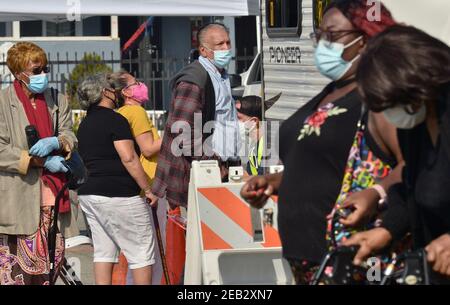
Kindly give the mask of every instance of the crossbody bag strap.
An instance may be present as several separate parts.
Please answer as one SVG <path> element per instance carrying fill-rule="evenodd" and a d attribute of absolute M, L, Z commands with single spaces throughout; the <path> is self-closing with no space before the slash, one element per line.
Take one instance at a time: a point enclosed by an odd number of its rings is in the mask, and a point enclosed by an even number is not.
<path fill-rule="evenodd" d="M 58 94 L 58 90 L 52 87 L 51 90 L 51 96 L 53 101 L 57 107 L 56 114 L 56 118 L 54 135 L 57 137 L 58 137 L 59 133 L 59 107 Z"/>

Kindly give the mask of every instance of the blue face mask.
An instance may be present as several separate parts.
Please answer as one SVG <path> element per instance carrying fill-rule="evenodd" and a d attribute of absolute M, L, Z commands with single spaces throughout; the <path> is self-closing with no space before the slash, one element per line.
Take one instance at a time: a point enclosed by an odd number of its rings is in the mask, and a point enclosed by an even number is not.
<path fill-rule="evenodd" d="M 40 74 L 36 75 L 28 76 L 30 81 L 29 84 L 26 84 L 28 88 L 31 92 L 36 94 L 44 92 L 47 89 L 48 85 L 48 79 L 47 74 Z"/>
<path fill-rule="evenodd" d="M 205 46 L 205 48 L 206 48 L 214 53 L 214 57 L 213 61 L 212 61 L 215 66 L 219 68 L 226 68 L 229 64 L 232 58 L 232 54 L 231 49 L 227 50 L 213 50 Z"/>
<path fill-rule="evenodd" d="M 341 43 L 332 42 L 328 42 L 324 40 L 320 40 L 317 47 L 315 51 L 315 63 L 317 67 L 321 74 L 335 81 L 340 80 L 351 67 L 354 62 L 360 57 L 360 55 L 356 56 L 353 60 L 347 61 L 342 58 L 342 55 L 345 49 L 353 45 L 362 39 L 362 35 L 351 42 L 349 44 L 345 45 Z"/>

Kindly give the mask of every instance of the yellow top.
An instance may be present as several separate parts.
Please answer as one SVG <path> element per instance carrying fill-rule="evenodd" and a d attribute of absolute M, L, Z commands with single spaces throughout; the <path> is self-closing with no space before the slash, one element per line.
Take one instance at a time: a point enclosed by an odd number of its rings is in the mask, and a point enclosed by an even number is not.
<path fill-rule="evenodd" d="M 134 138 L 146 132 L 151 132 L 154 140 L 158 140 L 160 138 L 158 133 L 152 122 L 148 117 L 146 112 L 144 108 L 138 105 L 125 105 L 120 108 L 116 111 L 128 120 Z M 157 163 L 157 155 L 153 155 L 152 157 L 148 159 L 144 157 L 142 152 L 140 156 L 140 161 L 149 179 L 149 181 L 151 184 L 155 176 L 156 169 Z"/>

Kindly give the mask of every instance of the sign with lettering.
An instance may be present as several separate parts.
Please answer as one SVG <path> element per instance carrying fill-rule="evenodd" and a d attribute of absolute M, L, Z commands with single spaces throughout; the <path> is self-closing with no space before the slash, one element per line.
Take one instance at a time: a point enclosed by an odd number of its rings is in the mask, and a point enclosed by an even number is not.
<path fill-rule="evenodd" d="M 301 62 L 301 52 L 300 47 L 270 47 L 269 50 L 269 63 L 286 64 L 300 64 Z"/>

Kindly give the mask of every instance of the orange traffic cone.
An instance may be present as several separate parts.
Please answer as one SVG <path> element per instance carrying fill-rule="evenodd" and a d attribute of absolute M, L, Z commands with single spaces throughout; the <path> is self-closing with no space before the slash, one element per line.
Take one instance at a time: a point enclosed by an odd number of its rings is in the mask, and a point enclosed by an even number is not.
<path fill-rule="evenodd" d="M 169 209 L 168 214 L 168 220 L 166 226 L 166 258 L 169 274 L 170 284 L 176 285 L 181 284 L 184 269 L 185 261 L 185 246 L 186 242 L 185 237 L 185 231 L 175 219 L 174 221 L 174 217 L 181 216 L 181 211 L 179 207 L 175 209 Z M 162 277 L 161 284 L 166 286 L 166 281 L 164 277 Z"/>
<path fill-rule="evenodd" d="M 119 262 L 118 264 L 114 264 L 112 278 L 112 284 L 115 285 L 126 285 L 126 281 L 128 269 L 128 264 L 126 259 L 122 252 L 121 251 L 119 258 Z"/>

